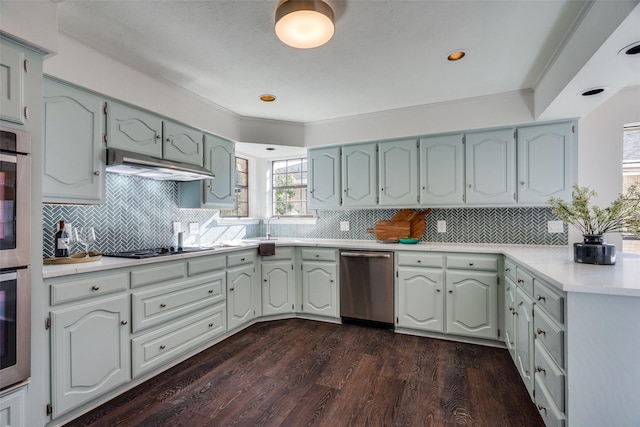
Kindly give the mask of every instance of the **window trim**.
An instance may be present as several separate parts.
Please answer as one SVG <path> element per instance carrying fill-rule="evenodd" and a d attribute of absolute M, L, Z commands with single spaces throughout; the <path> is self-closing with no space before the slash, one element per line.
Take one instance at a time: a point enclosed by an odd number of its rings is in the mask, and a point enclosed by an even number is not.
<path fill-rule="evenodd" d="M 308 212 L 307 206 L 305 206 L 305 214 L 278 214 L 274 212 L 275 201 L 274 198 L 274 192 L 278 189 L 291 189 L 295 190 L 300 189 L 304 189 L 305 199 L 302 201 L 308 206 L 308 201 L 306 198 L 308 186 L 308 176 L 305 184 L 303 185 L 288 186 L 274 187 L 274 165 L 276 162 L 303 161 L 307 162 L 307 174 L 308 172 L 308 159 L 306 156 L 302 157 L 298 156 L 296 157 L 278 159 L 273 159 L 269 161 L 270 165 L 269 169 L 270 173 L 269 198 L 269 206 L 267 210 L 267 217 L 273 218 L 279 222 L 286 223 L 285 220 L 293 220 L 293 222 L 287 222 L 292 224 L 297 220 L 301 221 L 298 223 L 315 223 L 313 214 Z M 302 169 L 299 173 L 302 174 Z M 277 174 L 280 175 L 287 175 L 285 174 Z"/>

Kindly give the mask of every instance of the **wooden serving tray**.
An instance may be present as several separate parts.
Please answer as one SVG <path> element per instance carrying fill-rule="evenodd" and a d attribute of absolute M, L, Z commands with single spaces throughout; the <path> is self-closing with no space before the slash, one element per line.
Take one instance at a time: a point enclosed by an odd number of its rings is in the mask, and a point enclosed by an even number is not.
<path fill-rule="evenodd" d="M 94 251 L 89 251 L 89 257 L 86 257 L 86 253 L 82 252 L 71 254 L 70 257 L 48 257 L 43 259 L 43 265 L 53 265 L 72 264 L 90 262 L 97 261 L 102 258 L 102 254 L 98 252 Z"/>

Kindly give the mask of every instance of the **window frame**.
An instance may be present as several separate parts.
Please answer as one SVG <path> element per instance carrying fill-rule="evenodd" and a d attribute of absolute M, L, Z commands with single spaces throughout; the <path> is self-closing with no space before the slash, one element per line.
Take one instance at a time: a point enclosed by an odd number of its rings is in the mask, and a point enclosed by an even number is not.
<path fill-rule="evenodd" d="M 304 157 L 296 157 L 270 160 L 270 190 L 268 216 L 279 218 L 311 218 L 314 216 L 308 212 L 307 205 L 308 169 L 308 159 L 305 155 Z M 298 191 L 302 198 L 299 200 L 294 200 L 294 203 L 300 203 L 304 209 L 304 213 L 297 214 L 288 212 L 284 214 L 277 213 L 275 208 L 277 203 L 282 203 L 276 200 L 276 190 L 289 190 Z M 294 173 L 300 173 L 300 182 L 304 182 L 304 184 L 275 186 L 276 176 L 285 176 L 293 172 L 276 173 L 274 168 L 277 163 L 286 162 L 285 170 L 289 169 L 289 162 L 298 162 L 302 165 L 304 162 L 305 167 L 301 166 L 299 171 Z"/>

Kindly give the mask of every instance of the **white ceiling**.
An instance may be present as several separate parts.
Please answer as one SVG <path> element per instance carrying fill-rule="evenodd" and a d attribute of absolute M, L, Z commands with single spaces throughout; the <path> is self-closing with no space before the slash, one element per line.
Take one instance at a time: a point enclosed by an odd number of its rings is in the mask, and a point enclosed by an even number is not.
<path fill-rule="evenodd" d="M 130 0 L 109 1 L 64 0 L 58 5 L 59 29 L 64 32 L 152 76 L 172 82 L 242 116 L 301 122 L 308 122 L 533 88 L 586 2 L 577 0 L 437 1 L 366 0 L 330 1 L 336 16 L 336 33 L 329 43 L 316 49 L 300 50 L 285 45 L 276 38 L 273 28 L 277 0 L 145 1 Z M 446 61 L 447 53 L 458 49 L 469 50 L 468 57 L 455 63 Z M 263 103 L 257 98 L 265 92 L 278 96 L 274 103 Z"/>

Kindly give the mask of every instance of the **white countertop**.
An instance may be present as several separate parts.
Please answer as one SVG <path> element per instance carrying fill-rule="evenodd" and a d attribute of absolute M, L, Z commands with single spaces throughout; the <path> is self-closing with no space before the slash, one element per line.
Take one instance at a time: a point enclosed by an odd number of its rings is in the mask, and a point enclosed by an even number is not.
<path fill-rule="evenodd" d="M 640 296 L 640 256 L 632 254 L 618 253 L 615 265 L 599 265 L 581 264 L 573 262 L 573 248 L 569 246 L 542 246 L 483 244 L 458 244 L 421 242 L 413 245 L 397 244 L 385 244 L 370 240 L 314 239 L 299 239 L 279 238 L 274 240 L 277 246 L 310 246 L 351 249 L 403 251 L 430 251 L 502 254 L 514 260 L 559 289 L 568 292 L 592 293 L 609 295 Z M 128 267 L 213 254 L 226 253 L 242 249 L 256 248 L 259 242 L 258 238 L 239 241 L 223 242 L 208 246 L 211 250 L 144 259 L 134 259 L 103 257 L 100 261 L 54 266 L 43 266 L 44 278 L 50 278 L 117 268 Z"/>

